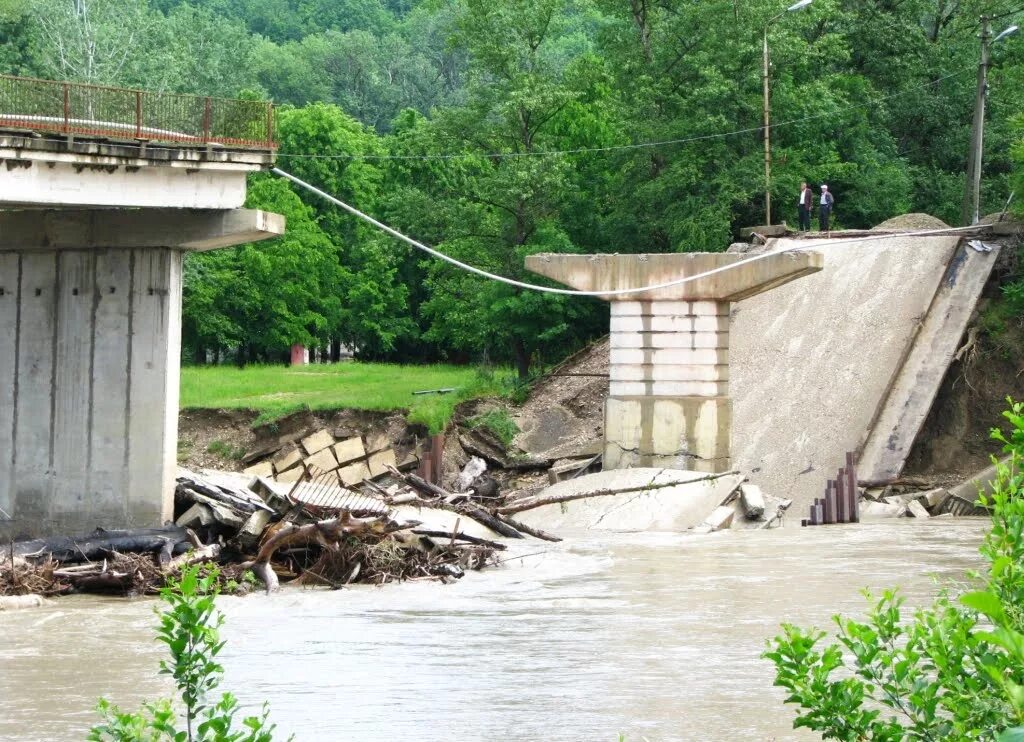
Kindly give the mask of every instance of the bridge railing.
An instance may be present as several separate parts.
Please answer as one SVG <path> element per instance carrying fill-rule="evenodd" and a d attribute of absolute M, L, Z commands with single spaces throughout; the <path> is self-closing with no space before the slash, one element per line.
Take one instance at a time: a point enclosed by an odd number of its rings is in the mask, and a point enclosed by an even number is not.
<path fill-rule="evenodd" d="M 241 100 L 158 92 L 0 75 L 0 127 L 27 129 L 61 134 L 201 145 L 214 144 L 250 149 L 266 150 L 275 148 L 273 108 L 269 101 Z"/>

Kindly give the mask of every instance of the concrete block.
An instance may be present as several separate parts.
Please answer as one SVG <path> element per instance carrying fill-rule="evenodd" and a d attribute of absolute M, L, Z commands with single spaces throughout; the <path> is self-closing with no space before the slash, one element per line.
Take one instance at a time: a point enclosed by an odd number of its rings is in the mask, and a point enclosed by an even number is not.
<path fill-rule="evenodd" d="M 273 458 L 272 461 L 274 471 L 279 473 L 289 470 L 301 462 L 302 458 L 302 453 L 297 446 L 291 445 L 280 450 Z"/>
<path fill-rule="evenodd" d="M 368 458 L 367 463 L 371 479 L 388 473 L 384 465 L 389 465 L 396 468 L 397 463 L 394 451 L 390 448 L 373 454 Z"/>
<path fill-rule="evenodd" d="M 344 465 L 356 460 L 364 458 L 366 454 L 362 439 L 363 438 L 356 436 L 340 442 L 333 446 L 333 452 L 339 464 Z"/>
<path fill-rule="evenodd" d="M 950 492 L 944 488 L 937 488 L 923 493 L 919 496 L 919 500 L 929 509 L 935 509 L 941 507 L 942 505 L 950 495 Z"/>
<path fill-rule="evenodd" d="M 252 476 L 271 476 L 274 470 L 271 461 L 265 460 L 249 467 L 243 470 L 243 473 Z"/>
<path fill-rule="evenodd" d="M 339 480 L 344 487 L 351 487 L 359 484 L 370 477 L 370 471 L 367 465 L 363 462 L 359 462 L 342 468 L 338 471 Z"/>
<path fill-rule="evenodd" d="M 370 454 L 378 452 L 390 447 L 391 443 L 386 433 L 377 431 L 369 433 L 366 437 L 366 453 Z"/>
<path fill-rule="evenodd" d="M 304 472 L 304 468 L 301 466 L 297 466 L 288 470 L 281 472 L 276 475 L 276 481 L 284 483 L 294 483 L 300 479 Z"/>
<path fill-rule="evenodd" d="M 214 521 L 213 515 L 211 509 L 204 504 L 196 503 L 187 510 L 175 521 L 175 525 L 186 528 L 194 528 L 206 526 Z"/>
<path fill-rule="evenodd" d="M 725 331 L 688 333 L 684 334 L 670 333 L 647 333 L 627 332 L 623 331 L 610 333 L 610 347 L 615 349 L 634 348 L 658 348 L 671 349 L 675 348 L 694 349 L 724 349 L 729 347 L 729 333 Z"/>
<path fill-rule="evenodd" d="M 718 382 L 729 381 L 728 365 L 703 365 L 661 364 L 656 365 L 635 363 L 619 364 L 613 361 L 609 367 L 609 375 L 610 381 L 697 382 Z"/>
<path fill-rule="evenodd" d="M 740 488 L 740 499 L 746 518 L 750 520 L 758 520 L 762 518 L 765 510 L 765 498 L 759 486 L 751 484 L 743 484 Z"/>
<path fill-rule="evenodd" d="M 334 438 L 328 430 L 324 429 L 302 439 L 301 444 L 307 455 L 313 455 L 334 444 Z"/>
<path fill-rule="evenodd" d="M 339 464 L 331 448 L 324 448 L 314 455 L 307 457 L 304 461 L 305 467 L 315 467 L 323 472 L 332 471 L 338 468 Z"/>
<path fill-rule="evenodd" d="M 614 311 L 616 315 L 624 316 L 665 315 L 679 315 L 702 316 L 713 315 L 728 316 L 730 311 L 728 302 L 723 302 L 708 300 L 699 300 L 695 301 L 660 301 L 656 303 L 635 301 L 615 301 Z"/>
<path fill-rule="evenodd" d="M 907 514 L 907 509 L 906 505 L 862 500 L 860 504 L 860 514 L 862 518 L 888 518 L 903 517 Z"/>
<path fill-rule="evenodd" d="M 249 517 L 238 533 L 237 539 L 242 548 L 247 549 L 253 548 L 258 542 L 264 530 L 270 521 L 272 514 L 264 510 L 256 510 Z"/>
<path fill-rule="evenodd" d="M 926 519 L 931 517 L 928 511 L 922 503 L 916 500 L 912 500 L 907 504 L 907 508 L 912 516 L 916 518 L 922 518 Z"/>
<path fill-rule="evenodd" d="M 735 509 L 731 506 L 718 506 L 704 521 L 702 524 L 712 531 L 716 531 L 730 528 L 735 514 Z"/>

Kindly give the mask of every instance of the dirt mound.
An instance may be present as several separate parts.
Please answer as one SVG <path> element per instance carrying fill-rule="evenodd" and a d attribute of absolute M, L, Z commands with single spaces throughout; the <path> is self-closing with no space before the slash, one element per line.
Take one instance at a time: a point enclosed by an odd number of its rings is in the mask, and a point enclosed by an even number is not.
<path fill-rule="evenodd" d="M 875 226 L 873 229 L 878 230 L 913 229 L 936 229 L 949 228 L 950 225 L 935 217 L 924 213 L 911 213 L 893 217 Z"/>
<path fill-rule="evenodd" d="M 605 337 L 571 357 L 537 384 L 526 402 L 520 410 L 516 421 L 521 431 L 515 443 L 528 453 L 555 459 L 599 451 L 603 434 L 603 409 L 608 390 L 609 339 Z"/>

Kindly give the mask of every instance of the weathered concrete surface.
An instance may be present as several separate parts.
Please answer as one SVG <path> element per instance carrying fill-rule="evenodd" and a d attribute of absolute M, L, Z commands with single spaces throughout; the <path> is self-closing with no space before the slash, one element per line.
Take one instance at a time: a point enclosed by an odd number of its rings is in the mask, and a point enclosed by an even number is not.
<path fill-rule="evenodd" d="M 642 255 L 601 254 L 582 255 L 560 254 L 537 254 L 526 258 L 527 269 L 580 290 L 591 291 L 610 291 L 664 283 L 728 266 L 745 260 L 748 256 L 722 253 L 673 253 Z M 823 257 L 809 245 L 806 249 L 775 255 L 681 285 L 619 297 L 624 301 L 703 300 L 738 301 L 821 270 Z"/>
<path fill-rule="evenodd" d="M 100 214 L 80 221 L 74 213 L 65 223 L 49 222 L 55 231 L 32 229 L 25 215 L 0 214 L 0 538 L 90 531 L 96 527 L 158 526 L 171 518 L 177 443 L 182 272 L 182 250 L 148 245 L 140 249 L 108 249 L 97 243 L 93 227 L 103 223 Z M 222 228 L 231 221 L 181 211 L 180 223 L 218 225 L 208 236 L 220 242 L 250 241 L 254 234 L 247 228 L 233 235 Z M 153 234 L 149 210 L 107 213 L 130 234 Z M 173 223 L 156 220 L 167 233 L 166 242 L 174 243 Z M 52 238 L 59 240 L 59 250 L 46 243 Z M 22 226 L 8 231 L 9 219 Z M 83 249 L 71 249 L 76 240 Z"/>
<path fill-rule="evenodd" d="M 605 408 L 603 467 L 608 470 L 635 467 L 662 467 L 709 472 L 730 470 L 729 327 L 730 304 L 821 270 L 822 256 L 810 249 L 750 258 L 742 255 L 697 253 L 641 255 L 537 255 L 526 258 L 528 269 L 584 291 L 617 290 L 654 285 L 713 272 L 688 283 L 628 295 L 604 297 L 611 301 L 610 389 Z"/>
<path fill-rule="evenodd" d="M 245 201 L 247 173 L 268 167 L 272 161 L 271 153 L 200 149 L 183 147 L 157 147 L 150 150 L 84 141 L 67 142 L 64 138 L 30 137 L 0 134 L 0 164 L 4 169 L 0 184 L 0 204 L 39 206 L 157 207 L 229 209 L 240 208 Z"/>
<path fill-rule="evenodd" d="M 1001 248 L 997 244 L 988 252 L 974 250 L 966 241 L 960 245 L 949 264 L 924 319 L 920 324 L 907 357 L 891 386 L 864 446 L 858 467 L 858 477 L 865 481 L 889 481 L 899 476 L 923 423 L 928 415 L 943 378 L 959 346 L 977 302 L 995 264 Z"/>
<path fill-rule="evenodd" d="M 829 245 L 829 240 L 780 240 L 769 243 L 768 249 L 779 250 L 799 244 L 824 253 L 825 270 L 733 308 L 730 340 L 731 384 L 741 392 L 733 397 L 732 464 L 769 494 L 794 498 L 794 512 L 805 509 L 844 462 L 844 454 L 860 446 L 926 315 L 959 241 L 956 237 L 909 237 L 894 235 L 889 239 Z"/>
<path fill-rule="evenodd" d="M 542 492 L 544 497 L 583 492 L 677 482 L 679 486 L 669 486 L 654 490 L 596 497 L 543 506 L 519 513 L 513 517 L 525 524 L 558 533 L 563 530 L 590 529 L 623 531 L 644 530 L 682 531 L 697 526 L 737 488 L 744 479 L 741 475 L 725 475 L 713 480 L 693 482 L 707 475 L 701 472 L 654 468 L 635 468 L 605 471 L 557 483 Z"/>
<path fill-rule="evenodd" d="M 0 211 L 0 251 L 18 250 L 105 249 L 171 248 L 202 251 L 262 240 L 282 235 L 285 229 L 284 216 L 264 211 L 243 209 L 218 210 L 147 209 L 143 217 L 137 209 L 24 209 Z"/>

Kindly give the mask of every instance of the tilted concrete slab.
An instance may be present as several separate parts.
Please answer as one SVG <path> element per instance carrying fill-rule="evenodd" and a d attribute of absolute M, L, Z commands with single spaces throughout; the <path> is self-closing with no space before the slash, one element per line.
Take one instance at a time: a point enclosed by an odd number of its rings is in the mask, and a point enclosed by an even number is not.
<path fill-rule="evenodd" d="M 966 330 L 979 298 L 999 255 L 1000 247 L 994 244 L 988 252 L 974 249 L 965 241 L 958 247 L 934 296 L 925 319 L 919 325 L 911 349 L 878 409 L 877 419 L 871 426 L 862 448 L 857 475 L 862 481 L 882 482 L 891 481 L 899 476 Z"/>
<path fill-rule="evenodd" d="M 741 474 L 726 474 L 712 480 L 706 480 L 707 474 L 691 471 L 657 468 L 634 468 L 605 471 L 558 483 L 544 490 L 538 497 L 547 497 L 677 482 L 677 486 L 665 486 L 654 490 L 593 497 L 539 507 L 518 513 L 513 517 L 527 525 L 560 533 L 577 529 L 623 531 L 660 530 L 667 531 L 683 531 L 698 525 L 733 493 L 745 479 Z"/>
<path fill-rule="evenodd" d="M 590 291 L 609 291 L 655 285 L 743 263 L 749 256 L 720 253 L 675 253 L 642 255 L 596 254 L 589 255 L 537 254 L 526 258 L 527 269 L 579 290 Z M 614 301 L 619 300 L 637 302 L 646 301 L 687 300 L 738 301 L 822 270 L 823 256 L 808 248 L 774 255 L 764 259 L 747 263 L 695 281 L 657 290 L 607 298 Z"/>
<path fill-rule="evenodd" d="M 0 251 L 111 249 L 131 249 L 164 247 L 198 251 L 204 251 L 273 238 L 285 234 L 285 219 L 282 215 L 259 210 L 237 209 L 227 210 L 135 209 L 97 209 L 65 210 L 0 210 Z"/>
<path fill-rule="evenodd" d="M 910 237 L 896 234 L 887 239 L 830 244 L 828 240 L 781 240 L 770 242 L 767 249 L 776 251 L 799 245 L 825 254 L 824 271 L 733 307 L 730 340 L 730 382 L 734 387 L 731 447 L 733 467 L 745 473 L 769 495 L 794 498 L 797 510 L 823 494 L 826 479 L 835 476 L 847 451 L 856 451 L 879 416 L 880 407 L 909 353 L 958 246 L 959 237 Z"/>

